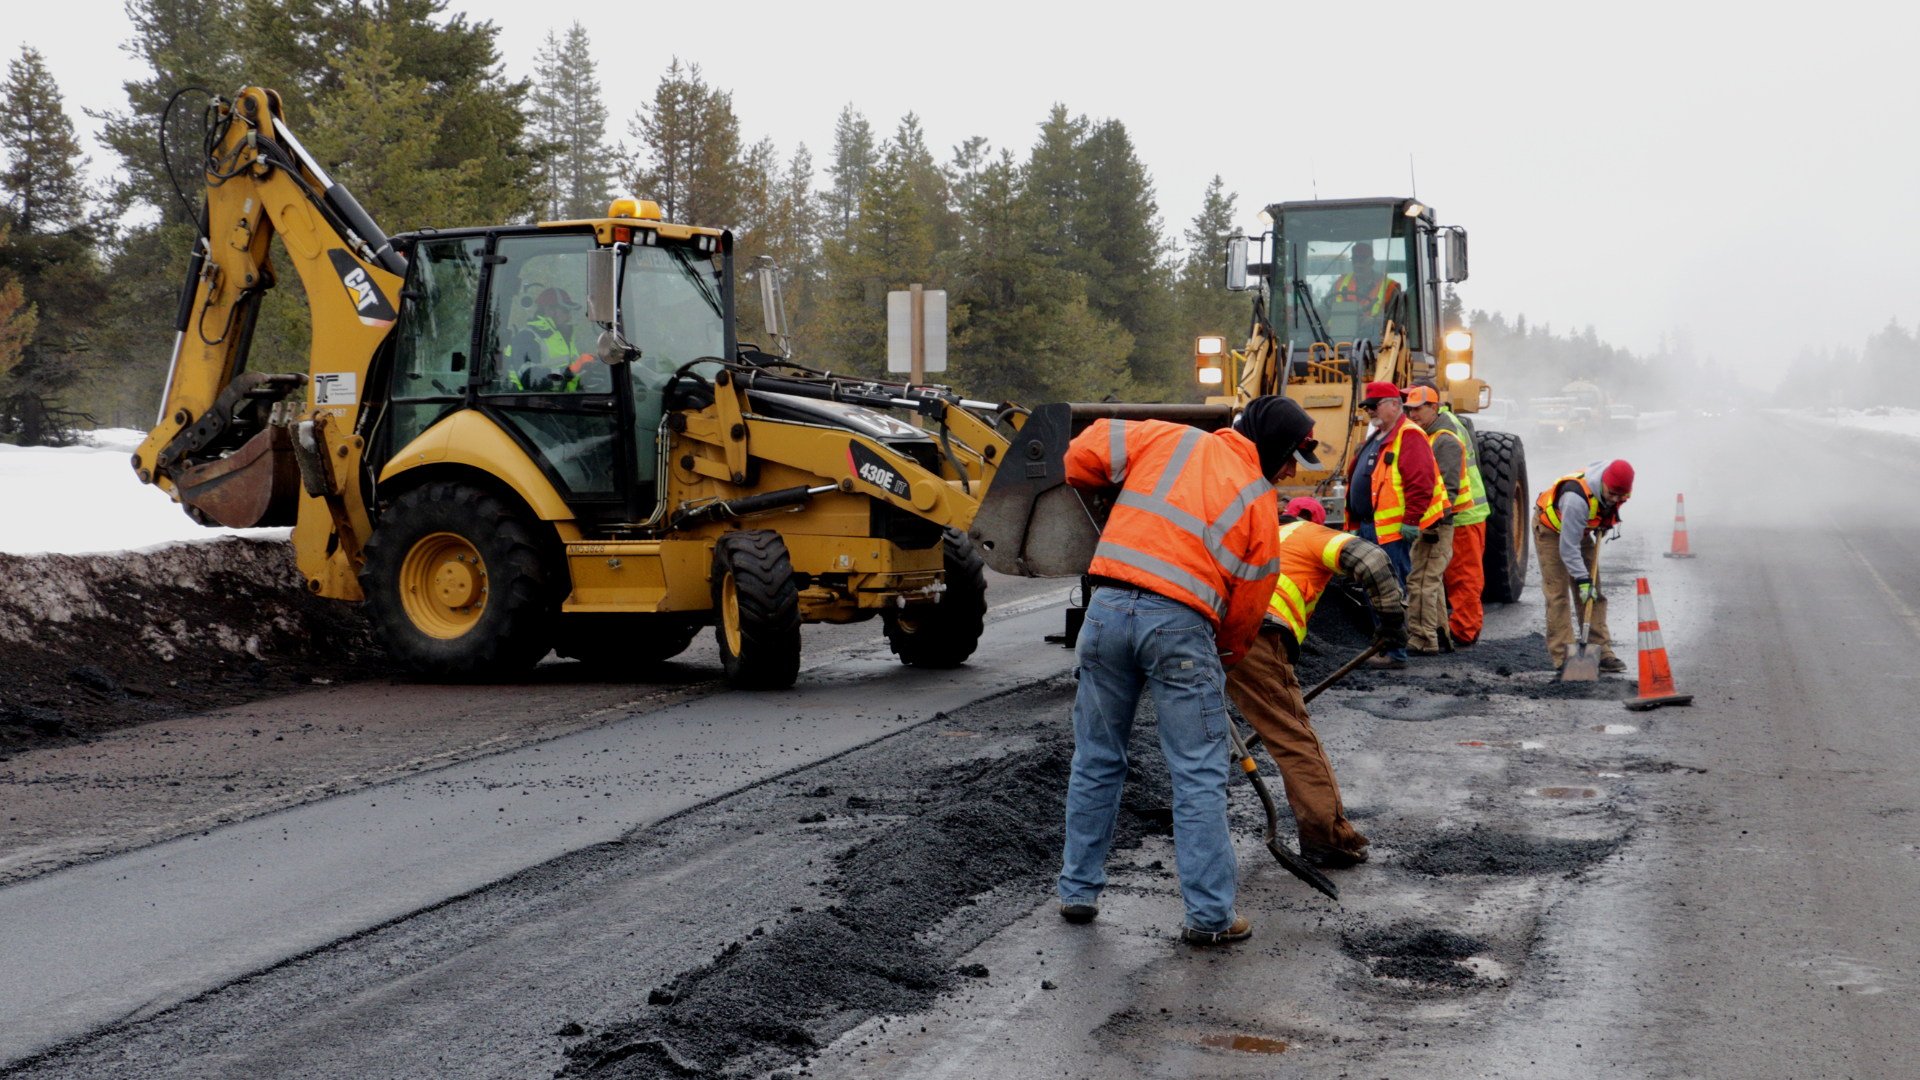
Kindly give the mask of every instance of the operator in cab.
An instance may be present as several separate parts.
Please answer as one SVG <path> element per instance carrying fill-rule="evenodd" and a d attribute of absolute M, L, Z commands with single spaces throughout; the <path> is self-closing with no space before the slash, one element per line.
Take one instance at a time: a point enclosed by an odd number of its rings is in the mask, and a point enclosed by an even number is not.
<path fill-rule="evenodd" d="M 1295 402 L 1274 395 L 1250 400 L 1233 427 L 1209 433 L 1193 426 L 1157 420 L 1098 419 L 1071 440 L 1064 456 L 1066 482 L 1079 489 L 1120 490 L 1089 567 L 1093 589 L 1075 651 L 1078 682 L 1072 714 L 1075 744 L 1066 804 L 1063 862 L 1057 885 L 1063 919 L 1080 924 L 1095 919 L 1128 766 L 1128 745 L 1141 692 L 1152 691 L 1158 716 L 1157 730 L 1172 783 L 1174 847 L 1186 917 L 1180 940 L 1203 947 L 1245 941 L 1252 933 L 1250 920 L 1236 912 L 1237 868 L 1227 816 L 1230 756 L 1224 667 L 1237 665 L 1256 641 L 1278 578 L 1281 552 L 1276 483 L 1293 474 L 1296 463 L 1318 468 L 1310 416 Z"/>
<path fill-rule="evenodd" d="M 535 300 L 535 315 L 515 337 L 509 354 L 516 366 L 513 376 L 514 388 L 534 392 L 574 392 L 599 388 L 583 385 L 588 367 L 597 362 L 593 354 L 598 332 L 575 317 L 580 307 L 566 290 L 549 287 L 539 293 Z"/>
<path fill-rule="evenodd" d="M 1395 314 L 1395 307 L 1401 296 L 1401 286 L 1377 268 L 1376 258 L 1372 240 L 1360 240 L 1354 244 L 1351 254 L 1351 271 L 1337 279 L 1326 299 L 1329 310 L 1334 310 L 1333 305 L 1356 305 L 1360 314 L 1374 319 Z"/>

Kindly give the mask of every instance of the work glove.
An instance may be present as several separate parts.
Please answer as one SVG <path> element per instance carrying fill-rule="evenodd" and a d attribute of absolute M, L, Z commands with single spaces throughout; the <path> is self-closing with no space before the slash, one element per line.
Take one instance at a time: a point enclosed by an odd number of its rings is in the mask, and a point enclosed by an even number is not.
<path fill-rule="evenodd" d="M 1404 648 L 1408 643 L 1409 638 L 1405 623 L 1405 612 L 1382 613 L 1378 616 L 1379 624 L 1375 636 L 1375 641 L 1383 643 L 1390 649 Z"/>
<path fill-rule="evenodd" d="M 1420 541 L 1427 544 L 1437 544 L 1440 540 L 1440 531 L 1438 527 L 1433 527 L 1425 530 L 1420 533 Z"/>
<path fill-rule="evenodd" d="M 1589 601 L 1602 598 L 1598 589 L 1589 581 L 1579 581 L 1575 583 L 1576 596 L 1579 603 L 1584 606 Z"/>

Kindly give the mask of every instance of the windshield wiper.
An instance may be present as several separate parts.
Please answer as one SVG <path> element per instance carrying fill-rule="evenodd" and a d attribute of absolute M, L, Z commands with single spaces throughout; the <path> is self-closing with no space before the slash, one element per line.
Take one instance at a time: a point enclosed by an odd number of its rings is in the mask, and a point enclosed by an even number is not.
<path fill-rule="evenodd" d="M 1313 301 L 1309 284 L 1300 278 L 1295 278 L 1292 285 L 1296 298 L 1296 302 L 1303 306 L 1307 315 L 1309 328 L 1316 342 L 1330 347 L 1334 344 L 1318 310 Z"/>

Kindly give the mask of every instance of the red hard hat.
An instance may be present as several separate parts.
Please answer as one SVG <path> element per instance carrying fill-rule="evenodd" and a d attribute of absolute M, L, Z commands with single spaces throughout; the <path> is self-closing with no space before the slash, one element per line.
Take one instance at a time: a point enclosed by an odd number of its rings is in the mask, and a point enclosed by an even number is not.
<path fill-rule="evenodd" d="M 1305 496 L 1293 498 L 1285 507 L 1285 514 L 1324 525 L 1326 517 L 1325 508 L 1318 500 Z"/>

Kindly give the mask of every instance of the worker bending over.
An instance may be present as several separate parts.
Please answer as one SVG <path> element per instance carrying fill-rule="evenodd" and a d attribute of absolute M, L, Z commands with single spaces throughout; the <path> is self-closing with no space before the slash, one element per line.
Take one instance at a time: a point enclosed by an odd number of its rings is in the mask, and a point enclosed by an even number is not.
<path fill-rule="evenodd" d="M 1384 551 L 1357 536 L 1324 527 L 1325 510 L 1314 498 L 1294 498 L 1279 519 L 1280 575 L 1260 631 L 1244 659 L 1228 674 L 1227 690 L 1233 701 L 1259 732 L 1283 779 L 1286 797 L 1295 817 L 1302 856 L 1315 867 L 1342 869 L 1367 861 L 1369 841 L 1347 819 L 1331 764 L 1309 718 L 1295 670 L 1309 620 L 1329 581 L 1340 574 L 1365 585 L 1372 608 L 1380 615 L 1380 638 L 1390 643 L 1406 644 L 1401 588 Z"/>
<path fill-rule="evenodd" d="M 1293 474 L 1296 462 L 1316 468 L 1311 420 L 1296 402 L 1267 395 L 1248 402 L 1234 428 L 1211 433 L 1167 421 L 1098 420 L 1071 441 L 1065 456 L 1067 482 L 1078 489 L 1122 488 L 1089 566 L 1093 588 L 1076 648 L 1078 683 L 1073 712 L 1075 747 L 1066 807 L 1066 837 L 1058 889 L 1062 916 L 1072 923 L 1093 920 L 1128 769 L 1128 742 L 1142 688 L 1152 689 L 1162 747 L 1172 781 L 1174 845 L 1186 916 L 1181 939 L 1197 946 L 1236 942 L 1251 937 L 1251 922 L 1234 911 L 1238 869 L 1228 831 L 1226 786 L 1230 762 L 1223 666 L 1239 663 L 1257 634 L 1277 578 L 1280 543 L 1274 526 L 1279 510 L 1273 483 Z"/>
<path fill-rule="evenodd" d="M 1387 555 L 1403 588 L 1411 570 L 1410 537 L 1436 524 L 1446 510 L 1447 496 L 1441 485 L 1430 444 L 1424 433 L 1403 414 L 1401 390 L 1391 382 L 1367 382 L 1360 408 L 1374 417 L 1373 431 L 1354 458 L 1347 477 L 1348 490 L 1347 523 L 1362 538 L 1379 545 Z M 1373 658 L 1369 665 L 1384 668 L 1404 668 L 1407 652 L 1401 648 Z"/>
<path fill-rule="evenodd" d="M 1548 648 L 1557 672 L 1563 666 L 1568 650 L 1576 643 L 1572 602 L 1583 610 L 1592 599 L 1587 640 L 1601 649 L 1600 671 L 1623 672 L 1627 666 L 1612 652 L 1606 620 L 1607 604 L 1595 578 L 1599 536 L 1619 523 L 1619 509 L 1630 496 L 1635 470 L 1623 459 L 1609 463 L 1593 463 L 1584 470 L 1558 478 L 1536 501 L 1535 541 L 1546 605 Z"/>
<path fill-rule="evenodd" d="M 1443 508 L 1435 523 L 1421 530 L 1411 546 L 1411 565 L 1407 585 L 1407 628 L 1409 652 L 1420 655 L 1436 655 L 1445 643 L 1448 652 L 1452 645 L 1446 640 L 1447 600 L 1444 577 L 1451 560 L 1455 534 L 1455 507 L 1464 509 L 1471 501 L 1464 480 L 1466 448 L 1471 439 L 1454 417 L 1441 411 L 1439 393 L 1433 386 L 1415 385 L 1406 392 L 1405 405 L 1408 418 L 1425 432 L 1432 450 L 1440 485 L 1436 500 Z"/>

